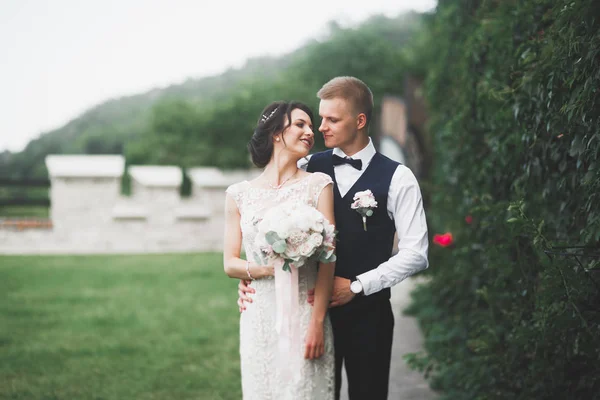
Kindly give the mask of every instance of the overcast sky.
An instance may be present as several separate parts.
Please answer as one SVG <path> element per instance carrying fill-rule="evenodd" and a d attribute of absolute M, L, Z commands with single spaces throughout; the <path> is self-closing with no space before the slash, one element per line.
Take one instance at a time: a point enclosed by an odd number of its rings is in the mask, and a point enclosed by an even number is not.
<path fill-rule="evenodd" d="M 280 55 L 294 50 L 310 39 L 324 34 L 328 20 L 336 20 L 346 24 L 356 24 L 372 15 L 382 13 L 392 17 L 406 10 L 427 11 L 435 6 L 436 0 L 305 0 L 301 1 L 249 0 L 216 0 L 0 0 L 0 150 L 20 151 L 32 139 L 45 132 L 61 126 L 87 109 L 110 98 L 139 93 L 150 89 L 222 72 L 228 68 L 241 66 L 247 58 L 262 55 Z"/>

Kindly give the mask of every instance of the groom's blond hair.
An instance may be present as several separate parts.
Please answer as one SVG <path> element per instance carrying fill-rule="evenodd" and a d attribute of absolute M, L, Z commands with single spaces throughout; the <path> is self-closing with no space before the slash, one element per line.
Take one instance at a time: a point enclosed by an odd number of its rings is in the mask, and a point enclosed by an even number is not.
<path fill-rule="evenodd" d="M 367 120 L 367 129 L 371 121 L 371 118 L 374 105 L 372 92 L 364 82 L 357 78 L 349 76 L 340 76 L 332 79 L 323 85 L 321 89 L 317 93 L 317 97 L 322 100 L 327 100 L 335 98 L 341 98 L 347 101 L 351 104 L 352 108 L 356 114 L 364 113 Z"/>

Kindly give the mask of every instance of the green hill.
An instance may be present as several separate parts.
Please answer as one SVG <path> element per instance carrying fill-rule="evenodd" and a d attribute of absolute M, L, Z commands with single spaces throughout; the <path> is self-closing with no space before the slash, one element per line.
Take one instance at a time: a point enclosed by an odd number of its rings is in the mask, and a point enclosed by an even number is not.
<path fill-rule="evenodd" d="M 275 58 L 267 57 L 251 59 L 241 68 L 228 70 L 220 75 L 188 80 L 181 83 L 135 95 L 108 100 L 88 110 L 58 129 L 45 133 L 30 142 L 21 153 L 0 153 L 0 164 L 3 178 L 47 177 L 44 159 L 47 154 L 125 154 L 129 163 L 173 163 L 181 165 L 215 165 L 223 167 L 237 167 L 247 165 L 245 146 L 259 112 L 269 101 L 294 98 L 307 102 L 316 109 L 316 99 L 314 95 L 322 83 L 336 75 L 355 75 L 368 82 L 376 95 L 380 96 L 387 92 L 398 93 L 401 89 L 401 78 L 405 65 L 402 50 L 420 27 L 421 15 L 410 13 L 391 18 L 381 16 L 373 17 L 357 27 L 343 28 L 334 22 L 330 23 L 328 36 L 321 40 L 313 40 L 289 54 Z"/>

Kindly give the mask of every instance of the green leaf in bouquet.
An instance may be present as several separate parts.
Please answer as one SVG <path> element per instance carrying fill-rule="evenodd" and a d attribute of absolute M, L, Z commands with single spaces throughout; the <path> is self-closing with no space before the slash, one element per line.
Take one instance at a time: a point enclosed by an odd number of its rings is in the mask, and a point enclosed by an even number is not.
<path fill-rule="evenodd" d="M 290 264 L 288 260 L 285 260 L 284 264 L 282 269 L 285 271 L 291 272 Z"/>
<path fill-rule="evenodd" d="M 318 250 L 310 257 L 318 261 L 321 261 L 321 257 L 323 253 L 323 250 Z"/>
<path fill-rule="evenodd" d="M 323 251 L 323 252 L 319 254 L 319 256 L 318 261 L 324 263 L 330 263 L 336 261 L 336 256 L 337 255 L 333 254 L 333 251 L 327 252 Z"/>
<path fill-rule="evenodd" d="M 336 258 L 335 254 L 331 254 L 330 256 L 324 258 L 323 262 L 326 263 L 330 263 L 335 261 L 336 259 Z"/>
<path fill-rule="evenodd" d="M 286 252 L 285 251 L 287 247 L 285 240 L 279 240 L 271 244 L 272 245 L 273 251 L 280 254 L 284 252 Z"/>
<path fill-rule="evenodd" d="M 281 239 L 277 234 L 275 231 L 270 231 L 266 233 L 265 237 L 268 243 L 273 246 L 275 242 L 281 241 Z"/>
<path fill-rule="evenodd" d="M 323 251 L 320 252 L 318 256 L 318 261 L 322 262 L 326 262 L 327 258 L 327 252 L 323 250 Z"/>

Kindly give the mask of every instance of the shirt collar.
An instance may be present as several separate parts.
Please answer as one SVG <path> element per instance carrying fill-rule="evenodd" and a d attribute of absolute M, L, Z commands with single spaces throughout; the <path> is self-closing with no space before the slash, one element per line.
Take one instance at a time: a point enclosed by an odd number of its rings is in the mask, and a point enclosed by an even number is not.
<path fill-rule="evenodd" d="M 352 159 L 358 159 L 362 161 L 362 171 L 366 168 L 372 159 L 376 152 L 375 148 L 370 137 L 369 138 L 369 143 L 363 149 L 351 156 Z M 343 158 L 348 157 L 341 149 L 337 147 L 333 149 L 333 154 L 337 155 Z"/>

